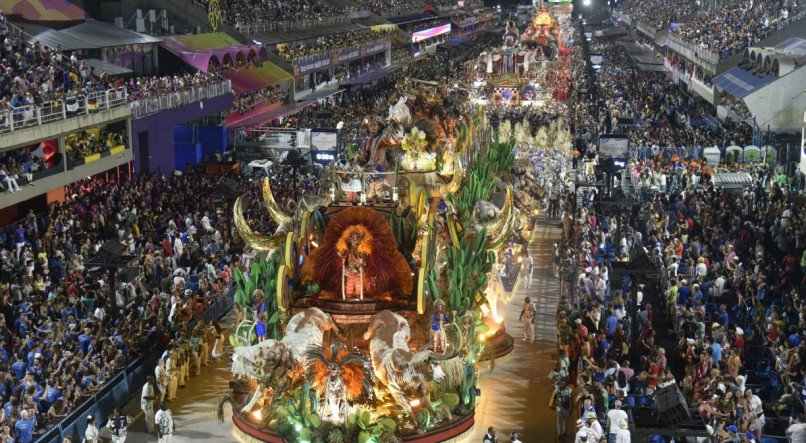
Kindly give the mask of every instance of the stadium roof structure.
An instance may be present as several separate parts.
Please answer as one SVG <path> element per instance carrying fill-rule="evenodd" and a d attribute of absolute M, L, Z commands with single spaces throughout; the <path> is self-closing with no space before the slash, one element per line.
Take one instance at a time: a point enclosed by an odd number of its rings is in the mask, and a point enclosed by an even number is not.
<path fill-rule="evenodd" d="M 89 19 L 79 23 L 65 28 L 57 29 L 33 23 L 19 23 L 20 27 L 28 34 L 28 42 L 32 43 L 36 41 L 43 45 L 53 48 L 60 47 L 64 50 L 89 49 L 95 49 L 137 44 L 152 44 L 161 42 L 161 39 L 129 30 L 122 29 L 114 25 Z"/>
<path fill-rule="evenodd" d="M 746 51 L 759 53 L 759 60 L 763 57 L 774 61 L 774 67 L 781 62 L 781 66 L 788 65 L 789 69 L 782 69 L 780 75 L 771 74 L 760 76 L 745 67 L 736 66 L 714 77 L 714 84 L 740 100 L 796 70 L 801 69 L 806 58 L 806 39 L 795 37 L 786 39 L 771 47 L 748 48 Z"/>
<path fill-rule="evenodd" d="M 260 67 L 245 68 L 241 68 L 234 72 L 226 72 L 222 75 L 231 81 L 233 91 L 237 94 L 240 94 L 274 85 L 280 85 L 284 87 L 291 81 L 292 75 L 273 63 L 266 61 Z"/>
<path fill-rule="evenodd" d="M 167 38 L 162 42 L 161 46 L 195 68 L 207 72 L 213 65 L 218 66 L 229 63 L 234 65 L 239 59 L 245 61 L 255 59 L 262 61 L 266 61 L 268 57 L 267 49 L 260 44 L 244 45 L 225 33 L 207 33 L 203 34 L 176 36 Z"/>
<path fill-rule="evenodd" d="M 736 66 L 714 77 L 714 84 L 718 87 L 725 90 L 730 94 L 737 98 L 741 99 L 778 79 L 774 76 L 770 75 L 762 77 L 756 76 L 750 71 L 740 67 Z"/>

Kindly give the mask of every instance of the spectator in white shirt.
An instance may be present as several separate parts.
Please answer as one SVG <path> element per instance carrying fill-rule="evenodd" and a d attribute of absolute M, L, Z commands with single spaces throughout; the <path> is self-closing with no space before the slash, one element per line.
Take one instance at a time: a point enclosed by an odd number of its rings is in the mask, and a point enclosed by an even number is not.
<path fill-rule="evenodd" d="M 620 400 L 616 400 L 614 404 L 614 408 L 608 411 L 607 414 L 608 431 L 611 436 L 608 440 L 611 441 L 615 438 L 618 433 L 619 429 L 619 422 L 622 420 L 627 420 L 627 415 L 625 411 L 621 410 L 622 404 Z"/>

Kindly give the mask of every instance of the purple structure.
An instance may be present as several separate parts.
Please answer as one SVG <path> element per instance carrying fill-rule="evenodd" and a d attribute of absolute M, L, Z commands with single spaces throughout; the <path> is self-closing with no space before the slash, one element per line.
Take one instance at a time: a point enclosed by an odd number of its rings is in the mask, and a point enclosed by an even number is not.
<path fill-rule="evenodd" d="M 233 94 L 225 94 L 220 96 L 176 108 L 169 109 L 132 120 L 132 147 L 134 151 L 133 170 L 140 172 L 149 172 L 172 173 L 177 167 L 177 154 L 174 139 L 174 127 L 206 116 L 229 110 L 232 104 Z M 201 151 L 208 152 L 208 148 Z"/>

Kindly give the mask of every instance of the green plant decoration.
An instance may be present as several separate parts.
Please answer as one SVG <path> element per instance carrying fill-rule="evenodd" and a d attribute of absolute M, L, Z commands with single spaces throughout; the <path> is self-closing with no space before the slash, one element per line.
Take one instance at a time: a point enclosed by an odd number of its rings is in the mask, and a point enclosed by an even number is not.
<path fill-rule="evenodd" d="M 446 291 L 442 294 L 437 283 L 438 274 L 436 270 L 432 268 L 427 277 L 427 286 L 433 300 L 442 299 L 456 318 L 463 318 L 468 311 L 480 311 L 481 307 L 486 305 L 487 301 L 483 291 L 487 287 L 488 276 L 494 261 L 494 254 L 485 250 L 486 230 L 482 230 L 473 240 L 463 236 L 460 240 L 460 248 L 450 248 L 448 252 L 447 268 L 453 271 L 448 276 Z"/>
<path fill-rule="evenodd" d="M 416 244 L 418 232 L 417 225 L 414 215 L 411 212 L 408 217 L 402 217 L 395 215 L 391 215 L 391 226 L 398 248 L 405 257 L 407 261 L 411 261 L 411 256 Z"/>
<path fill-rule="evenodd" d="M 255 312 L 252 308 L 254 300 L 254 294 L 256 290 L 261 290 L 264 295 L 263 299 L 266 306 L 267 320 L 267 338 L 279 340 L 281 336 L 281 321 L 275 297 L 277 281 L 277 272 L 281 259 L 279 254 L 274 254 L 267 259 L 258 259 L 252 262 L 249 272 L 248 277 L 241 270 L 236 268 L 234 275 L 237 287 L 234 300 L 243 310 L 245 314 L 244 319 L 235 329 L 235 333 L 230 336 L 230 341 L 233 346 L 239 346 L 255 344 L 257 339 L 255 332 L 255 324 L 258 319 L 255 316 Z"/>
<path fill-rule="evenodd" d="M 515 155 L 514 148 L 516 143 L 515 139 L 510 138 L 508 142 L 499 142 L 499 136 L 497 133 L 493 135 L 493 139 L 488 150 L 488 155 L 487 160 L 491 167 L 493 175 L 496 175 L 509 172 L 514 164 L 515 160 Z"/>
<path fill-rule="evenodd" d="M 472 223 L 472 216 L 475 205 L 478 201 L 488 199 L 494 186 L 494 182 L 490 164 L 482 160 L 484 164 L 476 162 L 467 177 L 467 181 L 458 193 L 449 195 L 448 198 L 454 209 L 462 226 L 470 226 Z"/>
<path fill-rule="evenodd" d="M 308 383 L 304 382 L 302 386 L 294 390 L 292 397 L 286 401 L 284 405 L 277 407 L 276 413 L 279 421 L 288 421 L 296 434 L 296 438 L 288 438 L 293 441 L 306 442 L 310 442 L 312 438 L 314 430 L 321 425 L 321 418 L 316 411 L 316 393 L 312 392 Z M 291 436 L 284 435 L 284 439 Z"/>
<path fill-rule="evenodd" d="M 358 443 L 363 443 L 374 442 L 384 434 L 392 432 L 396 429 L 396 423 L 392 418 L 384 417 L 373 423 L 371 421 L 371 414 L 369 410 L 363 409 L 350 414 L 347 419 L 348 425 L 355 426 L 359 429 L 358 436 Z"/>

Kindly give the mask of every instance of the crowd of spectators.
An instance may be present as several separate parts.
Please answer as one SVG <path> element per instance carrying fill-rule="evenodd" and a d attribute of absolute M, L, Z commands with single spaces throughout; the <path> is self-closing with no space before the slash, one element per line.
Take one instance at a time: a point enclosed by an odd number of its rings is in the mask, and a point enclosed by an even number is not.
<path fill-rule="evenodd" d="M 689 147 L 727 146 L 737 144 L 741 146 L 750 145 L 752 138 L 752 128 L 746 123 L 731 125 L 715 120 L 713 106 L 704 101 L 696 99 L 669 81 L 665 73 L 643 71 L 624 48 L 613 41 L 593 43 L 591 51 L 604 54 L 602 66 L 591 78 L 576 78 L 578 102 L 576 117 L 576 127 L 588 131 L 594 136 L 603 133 L 624 132 L 628 134 L 631 146 L 646 147 L 654 146 Z"/>
<path fill-rule="evenodd" d="M 751 118 L 752 114 L 744 101 L 735 97 L 726 91 L 722 91 L 719 95 L 719 102 L 730 110 L 736 113 L 740 118 L 744 119 Z"/>
<path fill-rule="evenodd" d="M 222 82 L 226 79 L 218 72 L 209 72 L 197 71 L 192 73 L 188 72 L 180 74 L 160 76 L 155 76 L 133 77 L 127 81 L 117 80 L 112 86 L 125 86 L 127 89 L 129 100 L 134 101 L 155 97 L 177 92 L 185 91 L 195 87 L 201 87 L 208 86 Z"/>
<path fill-rule="evenodd" d="M 187 322 L 228 289 L 234 267 L 242 264 L 241 247 L 231 235 L 225 211 L 212 200 L 227 178 L 192 172 L 180 176 L 139 175 L 118 179 L 90 178 L 67 187 L 67 200 L 50 205 L 47 213 L 38 216 L 31 212 L 22 220 L 0 231 L 0 265 L 2 305 L 0 312 L 0 369 L 4 382 L 0 390 L 3 406 L 0 419 L 19 442 L 31 442 L 31 437 L 59 420 L 99 389 L 114 374 L 150 346 L 182 340 Z M 106 270 L 86 264 L 107 241 L 119 242 L 138 265 L 138 272 L 129 281 L 118 275 L 115 282 Z M 238 178 L 239 185 L 249 189 L 253 196 L 259 195 L 258 187 Z M 265 225 L 256 212 L 256 225 Z"/>
<path fill-rule="evenodd" d="M 47 168 L 47 164 L 42 157 L 36 155 L 32 152 L 32 148 L 24 148 L 3 152 L 0 156 L 0 189 L 12 193 L 20 190 L 20 184 L 26 185 L 33 184 L 33 173 Z"/>
<path fill-rule="evenodd" d="M 126 145 L 127 139 L 125 132 L 121 131 L 108 131 L 104 128 L 99 130 L 89 131 L 85 130 L 77 133 L 68 134 L 65 138 L 65 150 L 69 157 L 74 160 L 87 157 L 94 154 L 109 150 L 117 146 Z"/>
<path fill-rule="evenodd" d="M 278 85 L 272 85 L 272 86 L 249 92 L 234 97 L 231 112 L 236 112 L 243 114 L 252 110 L 259 105 L 265 103 L 284 103 L 287 97 L 287 92 Z"/>
<path fill-rule="evenodd" d="M 619 10 L 628 15 L 634 21 L 640 21 L 657 29 L 667 28 L 672 23 L 679 21 L 697 10 L 697 3 L 685 0 L 628 0 L 618 4 Z"/>
<path fill-rule="evenodd" d="M 654 407 L 656 391 L 676 384 L 714 442 L 755 442 L 800 441 L 806 439 L 806 420 L 802 401 L 806 396 L 806 339 L 806 306 L 802 289 L 806 274 L 806 220 L 801 215 L 806 200 L 790 186 L 786 177 L 763 165 L 746 166 L 752 185 L 737 193 L 711 184 L 710 170 L 701 160 L 659 155 L 629 162 L 627 173 L 640 177 L 644 189 L 630 212 L 617 215 L 600 214 L 587 198 L 576 208 L 575 195 L 567 194 L 562 222 L 563 242 L 554 258 L 558 276 L 567 283 L 557 311 L 559 361 L 549 377 L 555 389 L 551 404 L 558 416 L 558 436 L 577 418 L 576 437 L 583 435 L 590 441 L 619 441 L 619 433 L 630 426 L 641 406 Z M 627 262 L 645 254 L 647 262 L 657 270 L 657 277 L 644 279 L 640 285 L 628 278 L 620 281 L 611 279 L 613 261 Z M 591 86 L 596 78 L 586 63 L 576 63 L 574 72 L 577 85 L 588 84 L 574 97 L 595 99 Z M 667 441 L 656 435 L 654 441 Z"/>
<path fill-rule="evenodd" d="M 423 9 L 423 2 L 415 0 L 397 0 L 393 1 L 375 0 L 356 0 L 356 3 L 363 9 L 369 10 L 375 13 L 388 16 L 395 15 L 402 15 L 422 13 Z"/>
<path fill-rule="evenodd" d="M 338 48 L 345 48 L 363 44 L 389 36 L 389 31 L 376 32 L 365 29 L 338 34 L 335 34 L 319 37 L 315 43 L 309 44 L 304 44 L 293 47 L 287 46 L 280 51 L 279 55 L 289 61 L 299 58 L 326 53 Z"/>
<path fill-rule="evenodd" d="M 420 79 L 449 85 L 465 82 L 465 63 L 476 58 L 479 53 L 500 41 L 500 35 L 492 33 L 478 34 L 467 46 L 456 46 L 448 48 L 439 48 L 434 54 L 414 60 L 403 68 L 360 88 L 343 92 L 333 97 L 327 102 L 308 107 L 284 120 L 284 124 L 290 127 L 315 127 L 325 125 L 333 127 L 339 122 L 343 122 L 343 128 L 340 132 L 340 137 L 344 140 L 362 140 L 366 135 L 362 125 L 364 118 L 369 115 L 385 116 L 388 109 L 399 96 L 387 92 L 391 90 L 402 91 L 409 86 L 403 86 L 404 80 Z M 329 116 L 325 122 L 321 120 L 322 111 L 329 111 Z"/>
<path fill-rule="evenodd" d="M 782 2 L 778 0 L 756 0 L 747 2 L 732 3 L 723 3 L 720 7 L 701 13 L 684 25 L 677 31 L 682 39 L 691 43 L 696 46 L 707 49 L 725 58 L 742 50 L 749 45 L 764 38 L 773 32 L 789 25 L 799 11 L 793 2 Z"/>
<path fill-rule="evenodd" d="M 283 1 L 273 0 L 221 0 L 218 5 L 225 19 L 234 24 L 236 29 L 240 29 L 246 26 L 264 25 L 276 22 L 319 19 L 335 15 L 344 14 L 350 12 L 328 0 L 305 1 L 301 0 Z M 209 0 L 198 0 L 203 7 L 209 8 Z"/>

